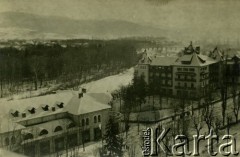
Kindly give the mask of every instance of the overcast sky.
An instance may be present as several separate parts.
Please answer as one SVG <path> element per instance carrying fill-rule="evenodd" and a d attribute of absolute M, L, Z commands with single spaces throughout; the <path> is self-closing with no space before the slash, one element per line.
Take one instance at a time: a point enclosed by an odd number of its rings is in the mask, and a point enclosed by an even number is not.
<path fill-rule="evenodd" d="M 205 37 L 210 35 L 216 37 L 237 38 L 240 34 L 239 32 L 240 28 L 240 2 L 236 0 L 10 0 L 0 0 L 0 12 L 10 11 L 31 13 L 49 16 L 62 16 L 77 19 L 111 19 L 131 21 L 137 23 L 151 25 L 159 28 L 172 30 L 179 34 L 187 33 L 196 34 L 196 36 L 201 36 Z M 169 2 L 167 3 L 162 3 L 162 1 Z"/>

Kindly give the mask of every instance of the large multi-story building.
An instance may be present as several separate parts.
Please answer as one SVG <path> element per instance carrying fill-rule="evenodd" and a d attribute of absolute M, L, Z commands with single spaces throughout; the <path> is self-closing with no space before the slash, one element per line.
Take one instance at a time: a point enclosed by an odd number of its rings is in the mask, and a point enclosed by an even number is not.
<path fill-rule="evenodd" d="M 1 119 L 0 140 L 0 147 L 12 151 L 27 155 L 28 156 L 58 156 L 90 141 L 99 140 L 104 133 L 110 107 L 107 103 L 110 99 L 110 97 L 102 93 L 86 93 L 86 89 L 82 92 L 78 94 L 70 93 L 57 96 L 51 95 L 44 98 L 39 97 L 25 100 L 18 100 L 18 105 L 14 102 L 8 106 L 10 106 L 10 111 Z M 11 109 L 11 105 L 15 109 Z M 54 101 L 59 100 L 59 103 Z"/>
<path fill-rule="evenodd" d="M 143 75 L 146 83 L 151 87 L 155 87 L 162 95 L 166 95 L 172 97 L 176 97 L 183 96 L 187 98 L 199 98 L 206 95 L 208 90 L 218 88 L 221 83 L 221 71 L 223 60 L 223 56 L 220 51 L 216 48 L 211 52 L 209 56 L 202 55 L 200 52 L 200 47 L 193 48 L 192 43 L 187 47 L 185 48 L 180 56 L 172 57 L 161 57 L 155 56 L 149 57 L 145 52 L 142 58 L 139 62 L 135 69 L 137 76 Z"/>

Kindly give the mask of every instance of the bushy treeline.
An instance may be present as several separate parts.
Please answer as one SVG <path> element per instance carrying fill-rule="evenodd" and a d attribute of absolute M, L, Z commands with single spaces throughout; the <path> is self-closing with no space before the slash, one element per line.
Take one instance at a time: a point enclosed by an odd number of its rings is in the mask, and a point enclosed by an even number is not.
<path fill-rule="evenodd" d="M 33 81 L 35 85 L 35 89 L 37 89 L 39 84 L 41 84 L 43 80 L 62 79 L 72 79 L 77 78 L 81 79 L 85 74 L 85 76 L 90 72 L 103 72 L 106 70 L 117 70 L 122 68 L 126 68 L 135 65 L 138 59 L 136 49 L 137 42 L 128 40 L 97 41 L 90 41 L 83 43 L 64 42 L 66 43 L 60 42 L 52 44 L 44 44 L 38 43 L 34 44 L 30 44 L 24 47 L 24 49 L 17 49 L 12 47 L 0 48 L 0 73 L 1 91 L 3 84 L 11 84 L 20 83 L 24 81 Z"/>

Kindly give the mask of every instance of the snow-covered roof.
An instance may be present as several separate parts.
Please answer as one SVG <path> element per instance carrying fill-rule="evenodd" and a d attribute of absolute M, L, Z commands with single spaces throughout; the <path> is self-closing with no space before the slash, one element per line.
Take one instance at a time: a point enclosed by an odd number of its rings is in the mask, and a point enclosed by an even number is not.
<path fill-rule="evenodd" d="M 195 53 L 194 51 L 192 54 L 185 54 L 177 59 L 175 63 L 173 65 L 189 66 L 203 66 L 211 64 L 218 62 L 211 58 L 210 57 Z"/>
<path fill-rule="evenodd" d="M 155 56 L 157 57 L 152 57 L 152 61 L 150 65 L 157 66 L 169 66 L 175 62 L 177 58 L 178 57 L 166 57 L 160 56 L 162 57 L 158 56 Z"/>
<path fill-rule="evenodd" d="M 1 117 L 0 120 L 0 133 L 5 133 L 7 132 L 19 130 L 25 128 L 25 127 L 13 121 L 13 119 L 9 118 L 8 115 L 5 115 Z"/>
<path fill-rule="evenodd" d="M 74 95 L 66 107 L 66 110 L 70 113 L 76 115 L 84 114 L 88 113 L 102 110 L 112 108 L 108 105 L 106 105 L 109 101 L 108 97 L 106 94 L 102 93 L 87 93 L 82 95 L 84 96 L 80 98 L 79 97 L 78 95 Z"/>
<path fill-rule="evenodd" d="M 8 110 L 5 114 L 1 113 L 1 120 L 0 131 L 1 133 L 16 130 L 26 128 L 18 123 L 19 122 L 31 119 L 62 113 L 68 113 L 76 115 L 84 114 L 92 112 L 110 108 L 111 106 L 107 105 L 111 98 L 108 94 L 100 93 L 83 93 L 83 97 L 79 98 L 78 92 L 69 92 L 61 93 L 54 95 L 50 95 L 42 97 L 37 97 L 26 99 L 19 100 L 15 101 L 10 101 L 5 104 L 3 108 L 5 111 Z M 42 107 L 47 105 L 49 106 L 49 110 L 43 110 Z M 17 111 L 19 112 L 17 117 L 13 116 L 12 112 L 16 112 Z M 31 113 L 27 110 L 32 110 L 30 109 L 35 108 L 35 113 Z M 56 104 L 61 104 L 59 103 L 63 103 L 63 108 L 61 108 Z M 27 116 L 22 117 L 23 112 Z M 52 107 L 56 107 L 53 112 Z M 53 121 L 50 121 L 51 125 Z"/>

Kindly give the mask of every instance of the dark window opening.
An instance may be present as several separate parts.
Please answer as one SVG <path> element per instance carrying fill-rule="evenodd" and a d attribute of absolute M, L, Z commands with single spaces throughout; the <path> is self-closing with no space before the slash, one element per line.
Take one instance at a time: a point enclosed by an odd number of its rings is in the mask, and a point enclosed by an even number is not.
<path fill-rule="evenodd" d="M 101 129 L 99 128 L 94 128 L 94 140 L 96 140 L 96 141 L 101 139 L 102 133 L 101 134 Z"/>
<path fill-rule="evenodd" d="M 97 123 L 97 118 L 98 117 L 94 116 L 94 123 Z"/>
<path fill-rule="evenodd" d="M 9 138 L 7 138 L 9 137 L 5 138 L 5 145 L 8 146 L 9 144 Z"/>
<path fill-rule="evenodd" d="M 11 144 L 15 144 L 16 143 L 16 139 L 15 136 L 12 136 L 11 140 Z"/>
<path fill-rule="evenodd" d="M 57 126 L 54 131 L 55 132 L 62 131 L 64 129 L 60 126 Z"/>
<path fill-rule="evenodd" d="M 68 126 L 68 129 L 72 128 L 76 126 L 74 123 L 70 123 Z"/>
<path fill-rule="evenodd" d="M 87 118 L 86 121 L 86 125 L 89 125 L 89 118 Z"/>
<path fill-rule="evenodd" d="M 33 134 L 29 133 L 24 136 L 24 140 L 33 139 Z"/>
<path fill-rule="evenodd" d="M 82 126 L 85 126 L 85 121 L 86 120 L 82 119 Z"/>
<path fill-rule="evenodd" d="M 101 117 L 102 116 L 98 115 L 98 122 L 101 122 Z"/>
<path fill-rule="evenodd" d="M 44 129 L 40 132 L 39 136 L 46 135 L 48 134 L 48 131 L 45 129 Z"/>

